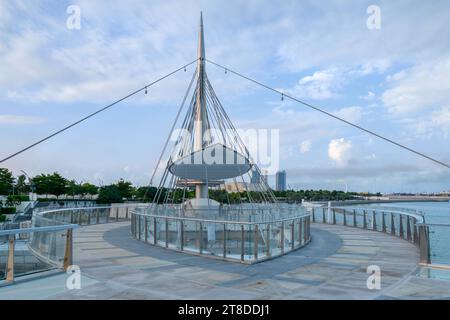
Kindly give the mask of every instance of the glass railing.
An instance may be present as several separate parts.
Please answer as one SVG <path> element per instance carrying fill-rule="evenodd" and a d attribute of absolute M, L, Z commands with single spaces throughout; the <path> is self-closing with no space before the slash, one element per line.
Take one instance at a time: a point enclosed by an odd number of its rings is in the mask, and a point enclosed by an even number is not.
<path fill-rule="evenodd" d="M 399 210 L 399 208 L 394 208 L 397 210 L 390 210 L 390 208 L 378 207 L 322 207 L 318 208 L 308 208 L 311 212 L 313 222 L 340 225 L 354 227 L 381 232 L 389 234 L 410 242 L 418 246 L 420 250 L 420 264 L 431 264 L 430 243 L 430 231 L 429 226 L 425 224 L 424 216 L 420 212 L 408 210 Z"/>
<path fill-rule="evenodd" d="M 183 212 L 192 216 L 180 216 L 148 214 L 148 210 L 144 208 L 139 208 L 131 212 L 131 232 L 133 237 L 141 241 L 168 249 L 220 259 L 245 263 L 255 263 L 279 256 L 302 247 L 310 242 L 310 220 L 311 216 L 298 206 L 297 213 L 293 207 L 279 212 L 275 209 L 271 209 L 270 216 L 264 215 L 268 220 L 263 220 L 261 216 L 251 214 L 251 208 L 246 209 L 246 218 L 254 216 L 256 221 L 242 221 L 242 216 L 232 215 L 235 220 L 225 220 L 231 216 L 223 212 L 212 219 L 205 218 L 206 212 L 195 210 L 197 212 Z M 167 208 L 160 208 L 159 212 L 169 213 Z"/>
<path fill-rule="evenodd" d="M 0 230 L 0 281 L 13 282 L 16 277 L 54 269 L 66 269 L 72 262 L 72 230 L 79 226 L 104 223 L 126 221 L 130 219 L 132 210 L 141 207 L 148 207 L 148 204 L 136 204 L 118 204 L 110 206 L 96 206 L 58 209 L 36 210 L 32 218 L 32 228 L 28 228 L 9 230 Z"/>
<path fill-rule="evenodd" d="M 32 224 L 37 227 L 45 225 L 64 224 L 70 223 L 73 224 L 77 224 L 81 226 L 106 223 L 124 221 L 129 220 L 131 216 L 130 211 L 140 207 L 148 208 L 150 204 L 130 204 L 126 203 L 124 204 L 115 204 L 108 206 L 96 206 L 72 208 L 56 209 L 43 211 L 33 215 Z"/>
<path fill-rule="evenodd" d="M 433 265 L 442 265 L 450 267 L 450 249 L 449 251 L 450 243 L 450 224 L 426 223 L 429 229 L 430 247 L 430 260 Z"/>
<path fill-rule="evenodd" d="M 16 277 L 30 274 L 57 268 L 65 269 L 72 264 L 72 230 L 78 226 L 70 224 L 68 225 L 58 225 L 0 231 L 0 279 L 8 283 L 12 283 Z"/>

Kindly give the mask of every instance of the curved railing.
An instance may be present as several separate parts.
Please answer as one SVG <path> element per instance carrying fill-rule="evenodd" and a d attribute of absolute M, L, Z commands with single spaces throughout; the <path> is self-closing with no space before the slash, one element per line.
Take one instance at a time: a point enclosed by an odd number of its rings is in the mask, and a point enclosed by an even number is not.
<path fill-rule="evenodd" d="M 72 263 L 72 230 L 79 226 L 124 221 L 130 219 L 130 211 L 138 207 L 148 207 L 148 204 L 118 204 L 110 206 L 96 206 L 47 210 L 34 212 L 32 219 L 32 228 L 28 228 L 0 231 L 0 281 L 4 280 L 9 283 L 13 282 L 16 277 L 54 269 L 67 269 Z"/>
<path fill-rule="evenodd" d="M 62 224 L 20 229 L 4 230 L 0 231 L 0 280 L 4 280 L 8 283 L 12 283 L 16 277 L 49 270 L 57 268 L 66 269 L 72 264 L 72 231 L 79 226 L 72 224 Z"/>
<path fill-rule="evenodd" d="M 297 206 L 297 215 L 292 214 L 288 217 L 287 213 L 292 210 L 287 209 L 276 217 L 272 216 L 267 220 L 258 219 L 249 221 L 244 221 L 236 215 L 218 215 L 212 214 L 209 220 L 205 211 L 193 210 L 183 211 L 181 215 L 161 214 L 155 214 L 155 212 L 163 213 L 167 208 L 159 210 L 141 208 L 131 212 L 131 233 L 134 238 L 153 245 L 177 251 L 230 261 L 251 264 L 276 257 L 305 246 L 310 240 L 310 221 L 311 215 L 304 210 Z M 246 208 L 246 218 L 255 217 L 250 208 Z"/>
<path fill-rule="evenodd" d="M 381 232 L 395 236 L 412 243 L 418 246 L 420 250 L 420 264 L 431 264 L 430 253 L 430 245 L 429 228 L 425 223 L 425 219 L 423 214 L 414 210 L 406 210 L 397 208 L 390 210 L 392 208 L 378 207 L 322 207 L 320 208 L 310 208 L 313 222 L 340 225 L 359 228 Z"/>
<path fill-rule="evenodd" d="M 448 249 L 450 245 L 450 224 L 444 223 L 426 223 L 429 231 L 430 253 L 430 261 L 433 266 L 438 267 L 442 267 L 448 270 L 450 267 L 450 250 Z"/>

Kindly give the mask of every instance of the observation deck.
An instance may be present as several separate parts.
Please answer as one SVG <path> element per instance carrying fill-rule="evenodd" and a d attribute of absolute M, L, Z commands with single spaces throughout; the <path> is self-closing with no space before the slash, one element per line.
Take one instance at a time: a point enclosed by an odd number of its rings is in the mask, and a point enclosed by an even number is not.
<path fill-rule="evenodd" d="M 221 261 L 164 249 L 132 238 L 130 232 L 131 207 L 121 207 L 54 210 L 49 214 L 43 213 L 47 218 L 56 217 L 60 220 L 71 221 L 83 226 L 73 230 L 73 263 L 81 267 L 81 290 L 64 290 L 68 275 L 64 273 L 46 273 L 17 277 L 12 285 L 0 287 L 0 299 L 228 299 L 232 297 L 236 299 L 441 299 L 450 298 L 450 282 L 431 278 L 427 276 L 431 269 L 419 264 L 422 253 L 414 241 L 414 231 L 410 230 L 411 240 L 408 240 L 407 219 L 415 218 L 406 213 L 383 211 L 368 212 L 365 219 L 363 210 L 355 212 L 356 227 L 353 226 L 353 210 L 342 211 L 342 207 L 331 209 L 331 223 L 323 222 L 323 211 L 316 208 L 311 217 L 311 241 L 308 246 L 262 263 L 249 264 Z M 367 267 L 373 265 L 379 266 L 381 273 L 381 290 L 367 289 Z M 378 222 L 382 215 L 394 215 L 395 236 L 389 229 L 389 219 L 385 219 L 387 231 L 383 232 L 381 223 L 378 231 L 369 229 L 374 226 L 371 217 Z M 404 222 L 403 237 L 400 237 L 400 221 Z M 54 246 L 59 250 L 65 246 Z M 414 226 L 411 219 L 409 227 Z"/>

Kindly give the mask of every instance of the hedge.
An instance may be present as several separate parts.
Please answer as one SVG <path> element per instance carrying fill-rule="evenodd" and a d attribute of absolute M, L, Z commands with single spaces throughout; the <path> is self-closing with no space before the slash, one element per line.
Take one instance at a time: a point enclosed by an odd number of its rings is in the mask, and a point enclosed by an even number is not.
<path fill-rule="evenodd" d="M 16 208 L 14 207 L 3 207 L 1 208 L 0 209 L 0 215 L 12 214 L 16 213 Z"/>
<path fill-rule="evenodd" d="M 6 198 L 10 201 L 21 202 L 26 201 L 30 201 L 30 200 L 28 195 L 10 195 Z"/>

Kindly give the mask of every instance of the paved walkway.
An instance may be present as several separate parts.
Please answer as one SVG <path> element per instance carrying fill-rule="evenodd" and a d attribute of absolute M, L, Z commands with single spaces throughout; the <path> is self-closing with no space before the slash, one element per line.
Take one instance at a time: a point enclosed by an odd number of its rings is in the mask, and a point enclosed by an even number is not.
<path fill-rule="evenodd" d="M 306 247 L 279 258 L 253 265 L 243 265 L 174 252 L 153 246 L 131 239 L 129 233 L 129 221 L 80 228 L 74 233 L 75 263 L 82 267 L 82 290 L 64 290 L 65 274 L 39 280 L 44 285 L 52 281 L 51 289 L 36 297 L 43 299 L 419 299 L 450 298 L 450 282 L 419 277 L 420 270 L 417 266 L 418 250 L 413 245 L 394 237 L 380 233 L 348 227 L 314 224 L 312 228 L 312 242 Z M 369 265 L 377 265 L 382 269 L 381 290 L 369 290 L 366 285 L 368 275 L 366 271 Z M 0 289 L 0 299 L 5 296 L 13 297 L 18 289 L 26 292 L 27 282 Z"/>
<path fill-rule="evenodd" d="M 85 287 L 81 290 L 67 292 L 51 297 L 57 299 L 75 298 L 86 299 L 104 298 L 121 299 L 380 299 L 403 298 L 435 298 L 450 297 L 450 283 L 448 282 L 416 277 L 418 256 L 418 249 L 411 244 L 385 234 L 347 227 L 314 224 L 312 231 L 313 241 L 305 248 L 273 260 L 251 266 L 214 260 L 170 251 L 130 239 L 128 223 L 93 226 L 79 229 L 75 235 L 76 261 L 80 266 L 84 275 L 99 282 Z M 369 265 L 378 265 L 382 270 L 381 290 L 368 290 L 366 283 L 368 275 L 366 271 Z"/>

